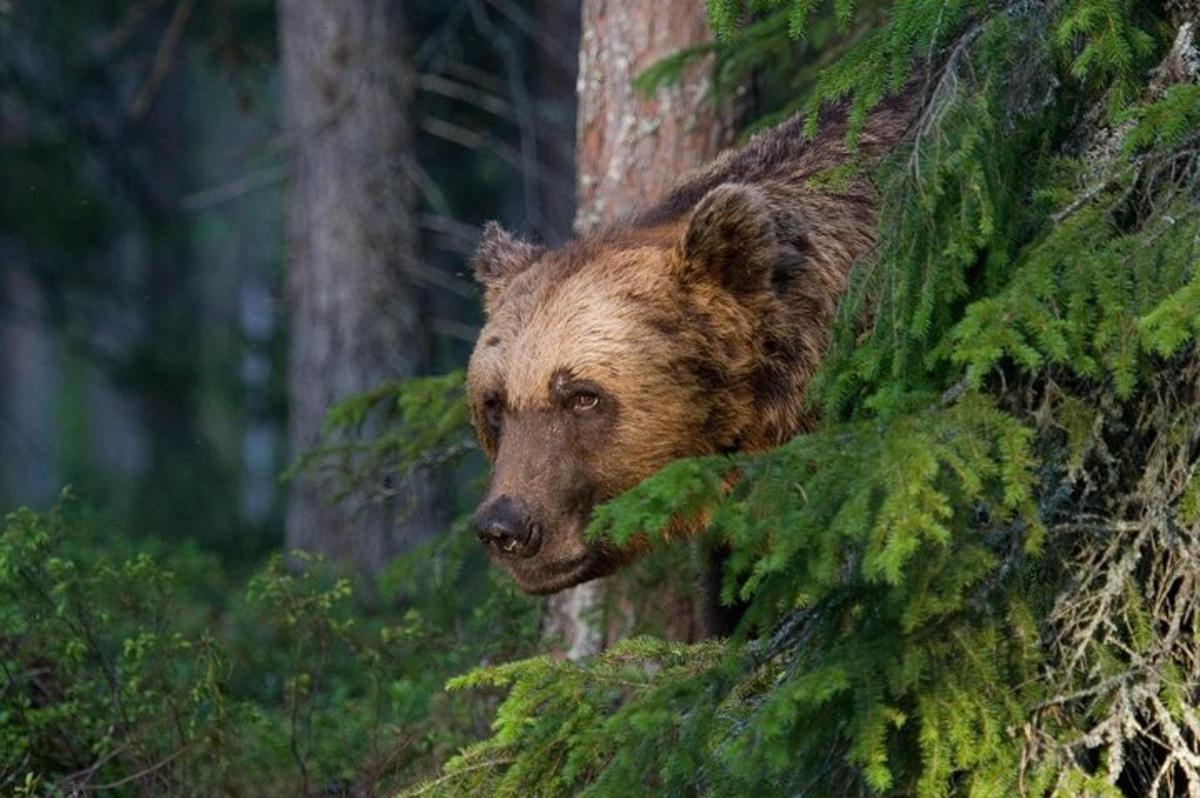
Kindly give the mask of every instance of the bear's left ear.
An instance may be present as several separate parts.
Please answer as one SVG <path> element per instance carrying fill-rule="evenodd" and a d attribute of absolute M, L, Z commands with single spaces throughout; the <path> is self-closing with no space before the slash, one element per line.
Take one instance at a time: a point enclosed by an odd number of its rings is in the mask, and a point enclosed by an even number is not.
<path fill-rule="evenodd" d="M 508 232 L 495 222 L 488 222 L 483 229 L 478 247 L 473 260 L 475 278 L 484 286 L 488 300 L 499 292 L 511 279 L 531 265 L 545 250 L 541 247 L 523 240 Z"/>
<path fill-rule="evenodd" d="M 772 269 L 778 247 L 767 199 L 758 188 L 745 184 L 727 183 L 714 188 L 705 195 L 693 210 L 681 245 L 685 280 L 706 277 L 735 293 L 748 293 L 769 288 Z"/>

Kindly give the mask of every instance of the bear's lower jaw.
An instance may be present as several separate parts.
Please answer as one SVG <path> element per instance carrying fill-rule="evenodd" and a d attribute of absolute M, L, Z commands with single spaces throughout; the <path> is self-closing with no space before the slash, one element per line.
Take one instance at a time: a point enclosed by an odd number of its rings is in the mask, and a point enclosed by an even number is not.
<path fill-rule="evenodd" d="M 534 595 L 547 595 L 552 594 L 594 578 L 598 575 L 593 562 L 592 552 L 588 551 L 582 555 L 568 560 L 547 562 L 544 558 L 538 557 L 520 561 L 506 560 L 496 560 L 497 564 L 504 568 L 524 592 Z"/>
<path fill-rule="evenodd" d="M 495 562 L 506 570 L 523 591 L 532 595 L 549 595 L 610 574 L 619 566 L 619 560 L 612 557 L 611 553 L 600 547 L 588 547 L 580 555 L 560 560 L 547 560 L 544 555 L 522 560 L 502 560 L 495 557 Z"/>

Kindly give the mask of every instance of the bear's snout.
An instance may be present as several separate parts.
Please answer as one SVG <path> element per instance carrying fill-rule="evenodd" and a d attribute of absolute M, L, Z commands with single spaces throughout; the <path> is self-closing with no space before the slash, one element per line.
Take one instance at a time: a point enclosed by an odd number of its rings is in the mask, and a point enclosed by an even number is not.
<path fill-rule="evenodd" d="M 541 535 L 537 524 L 533 522 L 531 515 L 519 502 L 505 494 L 482 505 L 476 512 L 475 521 L 478 539 L 500 556 L 519 558 L 529 557 L 536 553 L 541 543 Z"/>

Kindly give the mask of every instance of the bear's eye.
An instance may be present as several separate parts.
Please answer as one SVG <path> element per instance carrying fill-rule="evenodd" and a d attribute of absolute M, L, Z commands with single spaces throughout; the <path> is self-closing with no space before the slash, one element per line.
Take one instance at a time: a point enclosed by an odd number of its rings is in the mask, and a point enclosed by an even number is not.
<path fill-rule="evenodd" d="M 593 410 L 599 405 L 600 398 L 597 394 L 586 391 L 582 391 L 574 393 L 570 400 L 570 407 L 572 411 L 581 413 Z"/>

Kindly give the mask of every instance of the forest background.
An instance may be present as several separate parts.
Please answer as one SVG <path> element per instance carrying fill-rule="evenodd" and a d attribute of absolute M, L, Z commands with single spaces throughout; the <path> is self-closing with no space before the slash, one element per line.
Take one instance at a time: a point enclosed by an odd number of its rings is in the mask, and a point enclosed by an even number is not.
<path fill-rule="evenodd" d="M 7 0 L 0 10 L 0 507 L 9 508 L 0 542 L 0 792 L 7 794 L 255 795 L 466 794 L 806 794 L 1149 794 L 1200 789 L 1193 572 L 1200 561 L 1196 423 L 1198 67 L 1194 3 L 1068 2 L 713 2 L 409 1 L 144 0 L 132 3 Z M 694 546 L 664 547 L 623 578 L 545 602 L 520 595 L 487 564 L 465 522 L 485 471 L 467 430 L 458 374 L 481 320 L 467 262 L 484 219 L 552 243 L 619 213 L 740 137 L 798 110 L 846 99 L 854 121 L 924 64 L 938 65 L 911 150 L 879 174 L 886 219 L 877 256 L 856 275 L 847 308 L 871 311 L 867 334 L 848 313 L 816 392 L 829 428 L 765 458 L 681 463 L 600 514 L 596 534 L 652 532 L 675 512 L 710 511 L 714 529 Z M 693 640 L 695 551 L 716 542 L 734 548 L 723 595 L 747 604 L 747 623 L 727 644 Z M 732 494 L 720 488 L 731 467 L 744 475 Z"/>

